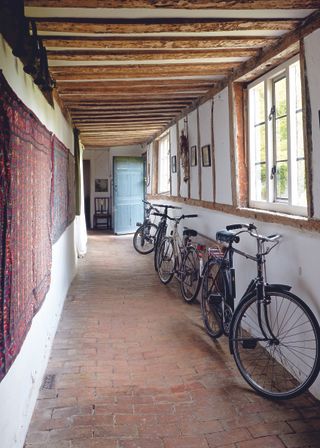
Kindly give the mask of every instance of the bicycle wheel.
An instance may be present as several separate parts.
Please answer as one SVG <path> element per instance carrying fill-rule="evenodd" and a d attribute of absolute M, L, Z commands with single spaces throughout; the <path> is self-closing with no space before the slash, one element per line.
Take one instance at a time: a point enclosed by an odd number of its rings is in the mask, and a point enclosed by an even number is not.
<path fill-rule="evenodd" d="M 158 231 L 157 231 L 154 249 L 154 267 L 157 272 L 158 270 L 158 255 L 160 246 L 162 241 L 165 237 L 166 233 L 166 227 L 164 228 L 165 227 L 159 225 L 158 227 Z"/>
<path fill-rule="evenodd" d="M 175 269 L 175 265 L 174 246 L 173 240 L 171 237 L 167 237 L 162 240 L 158 253 L 158 274 L 160 279 L 162 283 L 166 284 L 170 282 L 174 274 Z"/>
<path fill-rule="evenodd" d="M 151 253 L 154 249 L 155 237 L 157 230 L 157 226 L 152 223 L 146 223 L 138 227 L 134 235 L 133 240 L 133 245 L 136 251 L 142 254 L 147 254 Z"/>
<path fill-rule="evenodd" d="M 211 337 L 215 339 L 219 337 L 223 334 L 223 313 L 222 302 L 224 299 L 224 282 L 223 275 L 220 269 L 221 265 L 214 260 L 210 260 L 207 264 L 204 275 L 202 285 L 201 310 L 203 321 L 207 332 Z"/>
<path fill-rule="evenodd" d="M 231 337 L 231 342 L 235 361 L 242 376 L 253 389 L 265 397 L 276 399 L 283 399 L 295 397 L 309 388 L 316 378 L 320 368 L 320 350 L 319 345 L 320 333 L 319 324 L 309 308 L 301 299 L 288 292 L 274 290 L 268 292 L 265 300 L 259 302 L 255 294 L 239 305 L 235 313 Z"/>
<path fill-rule="evenodd" d="M 200 286 L 200 260 L 197 252 L 194 247 L 191 246 L 186 249 L 186 252 L 182 260 L 181 266 L 180 281 L 180 287 L 182 295 L 185 301 L 189 303 L 193 302 L 196 298 L 198 294 Z"/>

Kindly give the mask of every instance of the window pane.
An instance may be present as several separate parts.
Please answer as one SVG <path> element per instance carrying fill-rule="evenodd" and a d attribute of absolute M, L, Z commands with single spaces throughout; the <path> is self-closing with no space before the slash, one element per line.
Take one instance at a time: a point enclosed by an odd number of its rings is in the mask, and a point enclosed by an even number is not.
<path fill-rule="evenodd" d="M 278 162 L 276 165 L 276 195 L 277 199 L 288 199 L 288 163 L 286 162 Z"/>
<path fill-rule="evenodd" d="M 296 145 L 296 157 L 299 158 L 304 158 L 304 150 L 303 129 L 303 122 L 302 111 L 296 113 L 296 137 L 295 141 Z"/>
<path fill-rule="evenodd" d="M 265 162 L 266 160 L 266 155 L 265 134 L 265 125 L 263 124 L 256 127 L 255 128 L 255 161 L 258 162 Z"/>
<path fill-rule="evenodd" d="M 292 75 L 294 78 L 295 98 L 295 106 L 296 110 L 298 110 L 302 109 L 302 96 L 301 83 L 300 64 L 298 60 L 296 63 L 292 65 Z"/>
<path fill-rule="evenodd" d="M 254 113 L 254 124 L 256 124 L 261 123 L 265 121 L 265 103 L 264 86 L 264 82 L 262 82 L 253 89 Z"/>
<path fill-rule="evenodd" d="M 260 164 L 256 164 L 255 167 L 255 190 L 254 194 L 255 198 L 254 199 L 259 201 L 263 200 L 264 202 L 267 198 L 267 192 L 266 171 L 266 166 L 265 162 Z"/>
<path fill-rule="evenodd" d="M 287 160 L 288 158 L 287 135 L 287 117 L 282 117 L 284 118 L 278 118 L 276 121 L 276 161 Z"/>
<path fill-rule="evenodd" d="M 276 113 L 276 117 L 280 117 L 286 115 L 287 111 L 286 87 L 286 78 L 282 78 L 281 80 L 275 82 L 274 89 Z"/>
<path fill-rule="evenodd" d="M 158 188 L 161 193 L 170 191 L 170 179 L 169 172 L 170 174 L 169 165 L 169 138 L 170 137 L 166 136 L 159 141 L 159 186 Z"/>
<path fill-rule="evenodd" d="M 304 206 L 306 206 L 307 202 L 306 197 L 306 190 L 305 169 L 305 160 L 303 159 L 297 161 L 297 196 L 294 201 L 295 205 Z"/>

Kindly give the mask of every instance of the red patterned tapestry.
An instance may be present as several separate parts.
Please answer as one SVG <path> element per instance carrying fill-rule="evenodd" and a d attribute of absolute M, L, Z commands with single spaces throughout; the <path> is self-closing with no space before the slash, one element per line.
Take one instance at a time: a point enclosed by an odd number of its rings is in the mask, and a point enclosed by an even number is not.
<path fill-rule="evenodd" d="M 54 205 L 53 210 L 53 244 L 57 241 L 63 233 L 68 225 L 74 220 L 75 214 L 75 172 L 74 157 L 65 146 L 65 145 L 54 136 L 53 141 L 53 163 L 54 167 L 53 184 L 53 201 Z"/>
<path fill-rule="evenodd" d="M 12 90 L 0 72 L 0 224 L 0 278 L 1 284 L 0 307 L 0 380 L 8 370 L 19 352 L 26 335 L 30 327 L 33 316 L 38 311 L 50 285 L 52 250 L 52 219 L 51 215 L 52 201 L 52 135 L 40 122 L 37 118 L 21 101 Z"/>

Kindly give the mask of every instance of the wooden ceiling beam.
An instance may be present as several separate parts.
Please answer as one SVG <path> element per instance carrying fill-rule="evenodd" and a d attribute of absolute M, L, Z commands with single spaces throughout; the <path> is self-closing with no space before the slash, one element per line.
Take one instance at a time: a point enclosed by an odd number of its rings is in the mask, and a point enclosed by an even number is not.
<path fill-rule="evenodd" d="M 279 1 L 275 0 L 248 0 L 161 0 L 90 0 L 90 3 L 86 0 L 25 0 L 24 4 L 28 7 L 43 7 L 66 8 L 142 8 L 159 9 L 163 8 L 178 9 L 194 9 L 198 10 L 207 9 L 236 9 L 247 9 L 251 10 L 256 9 L 312 9 L 320 8 L 320 0 L 283 0 Z"/>
<path fill-rule="evenodd" d="M 39 33 L 44 32 L 85 33 L 131 34 L 132 33 L 160 33 L 175 32 L 179 33 L 196 32 L 216 32 L 245 31 L 291 31 L 297 27 L 300 21 L 295 19 L 271 19 L 267 20 L 261 19 L 216 19 L 206 18 L 186 19 L 182 18 L 178 19 L 169 18 L 153 19 L 146 18 L 142 19 L 122 19 L 78 18 L 56 17 L 34 17 Z"/>
<path fill-rule="evenodd" d="M 80 81 L 76 82 L 70 81 L 59 81 L 59 88 L 69 88 L 75 87 L 91 89 L 92 88 L 104 86 L 109 87 L 116 87 L 121 89 L 129 87 L 131 88 L 150 87 L 162 87 L 168 85 L 168 81 L 161 79 L 157 80 L 153 80 L 149 79 L 149 80 L 126 81 L 118 80 L 102 81 L 104 80 L 90 81 Z M 202 86 L 206 87 L 211 85 L 215 82 L 208 79 L 203 79 L 174 79 L 170 80 L 170 86 L 183 87 L 193 87 Z"/>
<path fill-rule="evenodd" d="M 125 52 L 121 51 L 87 50 L 82 50 L 58 51 L 48 50 L 47 52 L 49 60 L 85 61 L 140 61 L 147 60 L 194 59 L 217 58 L 244 57 L 249 58 L 257 55 L 258 50 L 252 49 L 238 49 L 230 49 L 198 50 L 170 51 L 157 50 L 145 51 L 147 50 Z"/>
<path fill-rule="evenodd" d="M 161 94 L 172 93 L 176 93 L 179 95 L 180 93 L 193 95 L 194 94 L 204 94 L 211 86 L 204 87 L 204 86 L 195 87 L 189 86 L 184 87 L 184 86 L 179 87 L 177 86 L 170 87 L 170 85 L 167 86 L 151 87 L 147 85 L 145 88 L 141 87 L 140 88 L 136 87 L 131 88 L 130 86 L 122 91 L 117 87 L 95 87 L 91 88 L 89 93 L 87 89 L 83 88 L 75 89 L 77 88 L 58 88 L 59 94 L 63 97 L 69 95 L 80 95 L 85 97 L 89 96 L 98 95 L 109 95 L 124 96 L 133 95 L 135 96 L 139 94 L 148 96 Z"/>
<path fill-rule="evenodd" d="M 105 66 L 54 66 L 50 67 L 50 71 L 55 79 L 59 82 L 59 80 L 76 80 L 80 81 L 85 80 L 112 79 L 159 77 L 165 77 L 190 76 L 199 77 L 207 75 L 226 75 L 236 68 L 240 64 L 232 63 L 225 63 L 215 64 L 211 63 L 205 64 L 185 64 L 166 64 L 160 65 L 152 64 L 117 66 L 113 65 Z"/>
<path fill-rule="evenodd" d="M 46 48 L 50 48 L 59 47 L 64 49 L 69 48 L 113 49 L 130 50 L 146 49 L 159 50 L 199 49 L 226 48 L 236 49 L 239 48 L 261 48 L 275 43 L 277 39 L 272 37 L 238 37 L 226 36 L 222 37 L 214 36 L 207 37 L 201 36 L 193 36 L 183 37 L 179 36 L 165 37 L 121 37 L 117 36 L 113 37 L 73 36 L 47 36 L 42 36 Z"/>

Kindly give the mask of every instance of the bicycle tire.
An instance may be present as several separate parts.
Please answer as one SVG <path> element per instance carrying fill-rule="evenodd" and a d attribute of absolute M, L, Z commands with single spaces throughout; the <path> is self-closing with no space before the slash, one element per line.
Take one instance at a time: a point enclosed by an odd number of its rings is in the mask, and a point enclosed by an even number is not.
<path fill-rule="evenodd" d="M 160 279 L 163 284 L 168 284 L 173 277 L 175 270 L 174 243 L 172 237 L 165 237 L 161 242 L 158 254 L 158 274 Z"/>
<path fill-rule="evenodd" d="M 200 287 L 201 280 L 200 275 L 200 260 L 198 254 L 196 250 L 192 245 L 186 248 L 186 252 L 183 257 L 181 265 L 180 280 L 180 285 L 181 293 L 184 299 L 188 303 L 194 302 L 198 294 Z"/>
<path fill-rule="evenodd" d="M 158 227 L 158 231 L 156 237 L 154 251 L 154 267 L 155 271 L 158 271 L 158 254 L 160 246 L 162 241 L 165 237 L 166 231 L 166 227 L 164 228 L 165 227 L 159 225 Z"/>
<path fill-rule="evenodd" d="M 150 223 L 145 223 L 138 227 L 134 235 L 133 240 L 133 245 L 136 251 L 141 254 L 147 254 L 151 253 L 154 249 L 156 230 L 157 232 L 157 225 Z"/>
<path fill-rule="evenodd" d="M 206 265 L 202 282 L 201 311 L 202 319 L 207 333 L 214 339 L 220 338 L 224 332 L 223 327 L 222 304 L 222 300 L 224 300 L 224 282 L 223 275 L 220 269 L 221 265 L 214 260 L 209 260 Z"/>
<path fill-rule="evenodd" d="M 275 289 L 266 293 L 267 300 L 262 307 L 261 319 L 262 325 L 258 324 L 258 300 L 256 294 L 250 296 L 239 305 L 234 315 L 230 340 L 235 361 L 243 378 L 256 392 L 265 397 L 273 399 L 286 399 L 296 397 L 308 389 L 316 379 L 320 369 L 320 331 L 318 322 L 310 309 L 300 298 L 289 292 Z M 277 342 L 263 339 L 263 334 L 261 326 L 268 335 L 267 323 L 272 330 Z"/>

